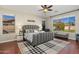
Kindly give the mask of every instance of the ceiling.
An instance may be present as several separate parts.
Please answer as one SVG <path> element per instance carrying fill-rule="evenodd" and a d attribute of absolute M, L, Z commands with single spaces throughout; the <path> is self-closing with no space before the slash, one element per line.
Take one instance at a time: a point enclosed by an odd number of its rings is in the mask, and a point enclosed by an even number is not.
<path fill-rule="evenodd" d="M 46 12 L 46 16 L 45 13 L 41 12 L 43 11 L 39 11 L 37 10 L 42 9 L 40 5 L 1 5 L 0 7 L 10 9 L 11 10 L 15 10 L 21 12 L 32 14 L 36 15 L 43 18 L 50 16 L 52 16 L 63 13 L 68 12 L 74 10 L 79 9 L 79 5 L 55 5 L 50 9 L 52 9 L 54 10 L 47 13 Z"/>

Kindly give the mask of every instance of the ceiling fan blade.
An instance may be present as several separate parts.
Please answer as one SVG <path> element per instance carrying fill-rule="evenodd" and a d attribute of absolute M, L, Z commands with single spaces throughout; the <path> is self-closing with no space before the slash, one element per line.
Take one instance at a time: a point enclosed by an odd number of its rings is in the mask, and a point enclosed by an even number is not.
<path fill-rule="evenodd" d="M 47 7 L 50 8 L 53 6 L 51 5 L 49 6 Z"/>
<path fill-rule="evenodd" d="M 47 5 L 44 5 L 44 9 L 47 9 L 48 8 Z"/>
<path fill-rule="evenodd" d="M 46 7 L 47 7 L 47 5 L 43 5 Z"/>
<path fill-rule="evenodd" d="M 52 9 L 48 9 L 48 11 L 52 11 Z"/>
<path fill-rule="evenodd" d="M 41 6 L 42 8 L 46 8 L 42 5 Z"/>

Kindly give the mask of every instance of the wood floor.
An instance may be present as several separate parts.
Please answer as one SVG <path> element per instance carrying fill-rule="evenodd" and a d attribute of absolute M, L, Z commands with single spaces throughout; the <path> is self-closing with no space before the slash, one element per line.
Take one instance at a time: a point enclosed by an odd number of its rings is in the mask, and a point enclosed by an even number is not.
<path fill-rule="evenodd" d="M 18 49 L 17 41 L 14 41 L 12 42 L 0 43 L 0 54 L 19 54 L 20 52 L 19 47 Z"/>
<path fill-rule="evenodd" d="M 70 44 L 60 51 L 59 54 L 79 54 L 79 42 L 77 42 L 73 40 L 67 40 L 71 43 Z"/>
<path fill-rule="evenodd" d="M 0 44 L 0 54 L 20 54 L 20 51 L 17 44 L 17 41 L 12 41 L 14 42 L 1 43 Z M 70 44 L 60 51 L 58 54 L 79 54 L 79 42 L 74 41 L 72 40 L 67 40 L 71 43 Z"/>

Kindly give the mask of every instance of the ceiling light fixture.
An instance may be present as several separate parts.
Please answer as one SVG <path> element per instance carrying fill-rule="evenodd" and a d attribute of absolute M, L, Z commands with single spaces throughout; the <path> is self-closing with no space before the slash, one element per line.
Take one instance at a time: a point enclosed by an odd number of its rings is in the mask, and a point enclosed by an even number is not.
<path fill-rule="evenodd" d="M 44 9 L 45 14 L 47 11 L 48 13 L 48 9 Z"/>
<path fill-rule="evenodd" d="M 46 5 L 41 5 L 42 9 L 38 10 L 40 11 L 44 11 L 42 12 L 47 13 L 48 11 L 52 11 L 52 9 L 51 9 L 53 5 L 48 5 L 50 6 Z"/>

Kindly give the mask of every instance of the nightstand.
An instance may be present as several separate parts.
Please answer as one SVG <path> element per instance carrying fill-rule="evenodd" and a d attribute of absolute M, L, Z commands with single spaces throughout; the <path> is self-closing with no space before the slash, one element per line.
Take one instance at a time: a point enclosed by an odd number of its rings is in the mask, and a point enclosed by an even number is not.
<path fill-rule="evenodd" d="M 17 41 L 23 41 L 23 31 L 20 30 L 18 35 L 17 36 Z"/>
<path fill-rule="evenodd" d="M 17 35 L 17 41 L 23 41 L 23 35 Z"/>

